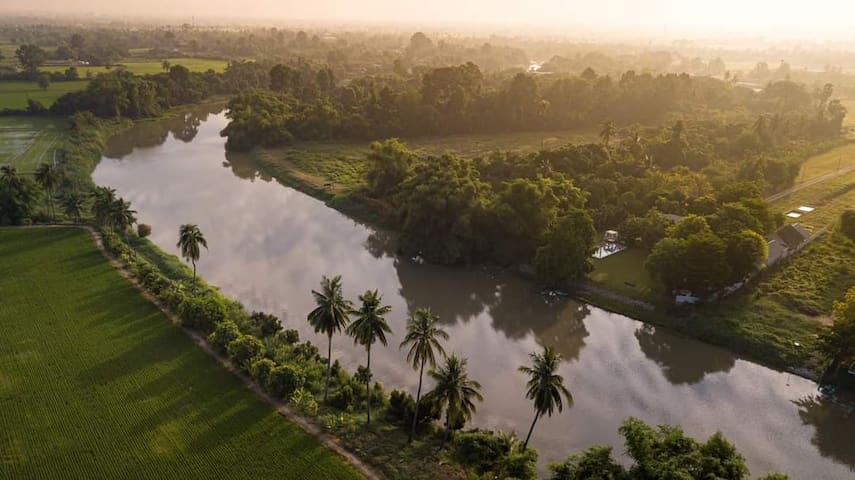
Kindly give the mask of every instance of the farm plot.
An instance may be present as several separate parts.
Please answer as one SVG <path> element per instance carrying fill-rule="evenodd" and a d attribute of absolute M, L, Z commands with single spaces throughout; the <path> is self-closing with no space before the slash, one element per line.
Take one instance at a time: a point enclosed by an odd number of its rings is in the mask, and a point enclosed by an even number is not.
<path fill-rule="evenodd" d="M 360 476 L 311 436 L 285 420 L 204 352 L 143 297 L 102 258 L 86 231 L 70 228 L 0 229 L 0 377 L 0 478 L 143 478 L 160 479 L 229 478 L 354 479 Z"/>
<path fill-rule="evenodd" d="M 63 120 L 40 117 L 0 117 L 0 165 L 9 164 L 15 166 L 20 173 L 32 173 L 40 163 L 53 161 L 54 153 L 62 144 L 67 133 L 67 122 Z"/>

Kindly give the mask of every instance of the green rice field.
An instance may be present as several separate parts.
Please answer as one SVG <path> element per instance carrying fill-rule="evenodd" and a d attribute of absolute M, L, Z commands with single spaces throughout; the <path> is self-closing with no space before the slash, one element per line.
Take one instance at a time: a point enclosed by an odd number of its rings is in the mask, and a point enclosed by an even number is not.
<path fill-rule="evenodd" d="M 40 163 L 47 163 L 53 160 L 54 153 L 62 144 L 67 133 L 68 126 L 66 120 L 42 117 L 16 116 L 0 117 L 0 164 L 10 164 L 16 167 L 20 172 L 25 173 L 34 171 Z"/>
<path fill-rule="evenodd" d="M 88 80 L 54 82 L 46 89 L 41 89 L 35 82 L 29 81 L 15 81 L 0 81 L 0 110 L 7 109 L 24 110 L 27 106 L 27 100 L 32 99 L 40 102 L 44 107 L 50 107 L 56 99 L 67 93 L 84 89 L 88 83 Z"/>
<path fill-rule="evenodd" d="M 360 475 L 318 441 L 284 419 L 195 344 L 115 270 L 96 249 L 89 233 L 77 228 L 0 229 L 0 367 L 0 478 L 175 479 L 215 478 L 356 479 Z"/>

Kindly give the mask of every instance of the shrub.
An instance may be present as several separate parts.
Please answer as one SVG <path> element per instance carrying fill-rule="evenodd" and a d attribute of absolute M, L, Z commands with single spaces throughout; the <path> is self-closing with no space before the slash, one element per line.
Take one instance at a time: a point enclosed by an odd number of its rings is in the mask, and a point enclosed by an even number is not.
<path fill-rule="evenodd" d="M 227 320 L 217 323 L 217 324 L 213 332 L 208 337 L 208 342 L 214 350 L 221 354 L 226 353 L 229 346 L 232 342 L 241 336 L 241 333 L 235 323 Z"/>
<path fill-rule="evenodd" d="M 268 389 L 271 394 L 278 398 L 289 398 L 294 391 L 305 385 L 305 375 L 300 369 L 292 365 L 282 365 L 275 368 L 270 372 L 268 380 Z"/>
<path fill-rule="evenodd" d="M 233 363 L 239 368 L 244 370 L 248 370 L 254 360 L 261 355 L 263 347 L 262 343 L 256 338 L 249 335 L 241 335 L 228 344 L 228 353 L 231 358 Z"/>
<path fill-rule="evenodd" d="M 282 326 L 278 318 L 274 315 L 261 312 L 254 312 L 247 318 L 247 332 L 261 338 L 272 336 L 282 330 Z"/>
<path fill-rule="evenodd" d="M 182 321 L 182 325 L 205 332 L 210 332 L 216 324 L 222 321 L 225 317 L 225 307 L 222 301 L 214 296 L 202 296 L 204 297 L 185 296 L 178 306 L 178 314 Z"/>
<path fill-rule="evenodd" d="M 534 450 L 528 449 L 521 453 L 517 447 L 518 442 L 515 437 L 506 435 L 498 435 L 491 431 L 474 430 L 457 434 L 454 439 L 455 452 L 460 462 L 482 473 L 490 472 L 498 478 L 537 479 L 535 466 L 537 455 Z"/>
<path fill-rule="evenodd" d="M 152 228 L 150 225 L 142 223 L 138 223 L 140 224 L 137 224 L 137 235 L 141 238 L 145 238 L 147 237 L 151 234 Z"/>
<path fill-rule="evenodd" d="M 250 373 L 252 377 L 262 388 L 266 389 L 269 381 L 270 374 L 276 367 L 276 363 L 269 359 L 265 358 L 260 358 L 253 362 L 250 368 Z"/>
<path fill-rule="evenodd" d="M 397 390 L 393 390 L 389 396 L 389 414 L 396 420 L 406 426 L 411 425 L 412 419 L 415 412 L 415 400 L 410 394 Z M 423 424 L 432 422 L 440 419 L 442 411 L 441 404 L 437 401 L 428 396 L 422 396 L 420 404 L 418 424 Z"/>
<path fill-rule="evenodd" d="M 349 384 L 345 384 L 334 391 L 329 397 L 327 403 L 341 410 L 347 410 L 354 405 L 355 399 L 354 389 Z"/>
<path fill-rule="evenodd" d="M 293 329 L 286 329 L 279 332 L 277 336 L 282 342 L 289 345 L 293 345 L 298 343 L 300 338 L 298 331 Z"/>
<path fill-rule="evenodd" d="M 311 393 L 300 386 L 293 393 L 290 398 L 291 405 L 298 411 L 306 415 L 315 416 L 318 414 L 319 406 Z"/>

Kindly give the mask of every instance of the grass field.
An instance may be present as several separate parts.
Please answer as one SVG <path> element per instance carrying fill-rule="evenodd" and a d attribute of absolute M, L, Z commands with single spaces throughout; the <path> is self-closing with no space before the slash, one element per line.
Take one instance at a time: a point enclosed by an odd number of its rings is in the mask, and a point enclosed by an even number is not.
<path fill-rule="evenodd" d="M 794 185 L 798 185 L 825 175 L 846 169 L 848 167 L 855 166 L 855 142 L 834 148 L 824 153 L 810 157 L 802 164 L 799 175 L 795 179 Z"/>
<path fill-rule="evenodd" d="M 31 98 L 40 102 L 46 107 L 50 107 L 54 102 L 58 98 L 66 93 L 84 89 L 89 82 L 86 80 L 55 82 L 51 83 L 49 87 L 43 91 L 35 82 L 17 81 L 0 81 L 0 109 L 13 109 L 22 110 L 27 107 L 27 100 Z"/>
<path fill-rule="evenodd" d="M 589 280 L 605 287 L 612 291 L 641 300 L 647 300 L 651 298 L 655 282 L 650 277 L 644 267 L 647 254 L 643 249 L 629 248 L 623 251 L 605 258 L 593 260 L 594 269 L 588 276 Z"/>
<path fill-rule="evenodd" d="M 322 187 L 324 183 L 332 182 L 335 192 L 348 192 L 362 185 L 367 164 L 365 158 L 369 151 L 369 142 L 299 142 L 294 145 L 261 151 L 259 157 L 271 174 L 278 177 L 289 176 L 316 187 Z M 508 134 L 471 134 L 440 137 L 419 137 L 402 140 L 407 146 L 421 155 L 436 155 L 450 153 L 469 158 L 486 155 L 496 150 L 509 150 L 521 152 L 530 152 L 545 148 L 554 148 L 573 142 L 597 141 L 597 132 L 580 130 L 563 132 L 528 132 Z"/>
<path fill-rule="evenodd" d="M 0 338 L 0 478 L 227 478 L 356 479 L 358 475 L 318 441 L 284 419 L 199 348 L 127 282 L 99 255 L 88 233 L 75 228 L 0 229 L 0 327 L 4 333 Z"/>
<path fill-rule="evenodd" d="M 61 146 L 67 133 L 68 126 L 66 120 L 41 117 L 0 117 L 0 164 L 10 164 L 14 166 L 22 173 L 33 172 L 40 163 L 53 161 L 54 150 Z"/>
<path fill-rule="evenodd" d="M 92 75 L 113 71 L 118 68 L 123 68 L 137 75 L 154 74 L 161 73 L 164 71 L 162 67 L 162 60 L 144 60 L 128 59 L 109 69 L 102 66 L 77 66 L 78 74 L 82 77 L 86 76 L 90 71 Z M 171 65 L 182 65 L 192 71 L 203 72 L 212 69 L 218 72 L 224 71 L 227 65 L 227 61 L 196 58 L 171 58 L 167 59 Z M 63 72 L 69 67 L 65 65 L 46 65 L 39 68 L 42 72 Z"/>

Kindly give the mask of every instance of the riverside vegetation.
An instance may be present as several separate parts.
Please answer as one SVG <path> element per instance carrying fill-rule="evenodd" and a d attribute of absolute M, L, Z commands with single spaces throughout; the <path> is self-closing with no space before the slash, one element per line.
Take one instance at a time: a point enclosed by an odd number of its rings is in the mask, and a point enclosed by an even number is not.
<path fill-rule="evenodd" d="M 437 349 L 434 356 L 438 366 L 431 373 L 437 387 L 419 399 L 419 416 L 415 416 L 416 400 L 401 391 L 386 392 L 365 367 L 351 375 L 330 358 L 324 358 L 315 346 L 301 341 L 294 331 L 284 328 L 275 316 L 259 312 L 247 312 L 237 303 L 222 296 L 217 290 L 194 278 L 187 267 L 161 268 L 157 265 L 177 264 L 129 228 L 135 221 L 131 206 L 107 189 L 99 188 L 91 201 L 85 200 L 80 219 L 92 219 L 101 225 L 105 247 L 115 255 L 147 289 L 178 315 L 185 327 L 206 334 L 213 349 L 230 357 L 235 367 L 245 371 L 271 395 L 289 402 L 293 408 L 334 434 L 371 464 L 391 478 L 459 478 L 466 475 L 507 478 L 534 478 L 536 452 L 526 449 L 511 436 L 484 431 L 464 431 L 466 419 L 477 406 L 478 382 L 466 376 L 465 361 L 452 355 L 444 359 Z M 692 441 L 673 428 L 665 435 L 654 429 L 641 429 L 639 422 L 631 420 L 624 427 L 627 432 L 638 430 L 637 441 L 667 443 L 675 440 L 685 446 L 685 462 L 665 464 L 657 454 L 636 457 L 637 468 L 699 472 L 716 471 L 718 465 L 735 465 L 724 478 L 746 478 L 747 470 L 741 457 L 732 447 L 715 449 L 710 445 L 722 445 L 722 440 L 715 437 L 705 444 Z M 382 317 L 380 296 L 363 294 L 362 318 Z M 613 462 L 599 450 L 584 455 L 586 465 L 596 459 L 600 462 L 596 468 L 614 471 Z M 554 478 L 586 478 L 561 476 L 577 470 L 578 457 L 573 457 L 564 465 L 555 467 Z M 546 360 L 531 367 L 532 380 L 551 378 Z M 336 293 L 336 282 L 331 280 L 321 288 L 322 297 L 345 301 Z M 536 382 L 540 387 L 528 390 L 532 397 L 540 398 L 538 391 L 548 392 L 557 384 Z M 537 401 L 534 410 L 537 418 L 557 407 Z M 330 360 L 329 393 L 325 402 L 323 396 L 326 374 L 326 360 Z M 412 443 L 406 442 L 415 420 L 416 434 Z M 368 398 L 372 405 L 372 423 L 367 425 Z M 416 331 L 420 319 L 416 316 L 411 327 Z M 697 463 L 698 454 L 710 460 Z M 441 419 L 443 427 L 434 426 L 434 421 Z M 552 354 L 546 351 L 542 358 L 550 358 Z M 78 157 L 66 156 L 66 163 Z M 350 307 L 340 311 L 350 315 Z"/>

